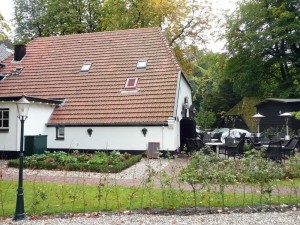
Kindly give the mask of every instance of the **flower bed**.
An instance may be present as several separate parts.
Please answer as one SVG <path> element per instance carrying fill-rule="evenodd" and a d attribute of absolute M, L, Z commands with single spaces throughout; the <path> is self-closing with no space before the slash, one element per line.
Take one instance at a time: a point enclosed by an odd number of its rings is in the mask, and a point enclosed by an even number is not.
<path fill-rule="evenodd" d="M 102 152 L 95 152 L 94 154 L 80 153 L 77 150 L 72 153 L 68 153 L 61 151 L 54 152 L 52 153 L 47 151 L 43 154 L 24 157 L 24 168 L 39 169 L 57 170 L 80 171 L 98 172 L 107 173 L 117 173 L 133 165 L 141 160 L 142 155 L 132 155 L 127 153 L 121 154 L 115 150 L 110 154 Z M 8 161 L 8 167 L 18 167 L 19 161 L 18 159 Z"/>

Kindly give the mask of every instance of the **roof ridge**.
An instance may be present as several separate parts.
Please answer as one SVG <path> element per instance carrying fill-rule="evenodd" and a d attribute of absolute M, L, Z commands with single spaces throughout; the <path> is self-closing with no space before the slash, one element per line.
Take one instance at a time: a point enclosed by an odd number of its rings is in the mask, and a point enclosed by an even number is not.
<path fill-rule="evenodd" d="M 172 49 L 169 44 L 166 38 L 163 34 L 160 28 L 158 28 L 159 33 L 162 40 L 168 52 L 168 54 L 171 58 L 171 60 L 175 66 L 176 66 L 177 70 L 182 70 L 174 54 Z"/>
<path fill-rule="evenodd" d="M 160 30 L 160 28 L 158 27 L 149 27 L 147 28 L 136 28 L 126 29 L 116 30 L 102 31 L 81 33 L 77 33 L 61 35 L 56 35 L 41 37 L 37 37 L 30 41 L 29 43 L 31 43 L 33 41 L 40 39 L 48 39 L 63 38 L 67 37 L 66 38 L 73 36 L 94 35 L 92 34 L 105 34 L 103 35 L 110 33 L 118 33 L 123 32 L 125 33 L 135 31 L 156 30 L 156 29 Z"/>

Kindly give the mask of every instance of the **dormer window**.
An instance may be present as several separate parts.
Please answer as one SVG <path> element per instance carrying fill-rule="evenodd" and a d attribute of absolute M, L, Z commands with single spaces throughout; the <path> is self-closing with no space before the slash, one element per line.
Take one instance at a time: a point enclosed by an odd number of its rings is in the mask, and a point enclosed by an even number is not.
<path fill-rule="evenodd" d="M 127 78 L 124 89 L 136 89 L 137 86 L 138 78 Z"/>
<path fill-rule="evenodd" d="M 84 63 L 82 67 L 81 68 L 80 72 L 89 72 L 89 71 L 91 67 L 92 63 Z"/>
<path fill-rule="evenodd" d="M 147 65 L 147 60 L 139 60 L 136 67 L 138 69 L 146 69 Z"/>

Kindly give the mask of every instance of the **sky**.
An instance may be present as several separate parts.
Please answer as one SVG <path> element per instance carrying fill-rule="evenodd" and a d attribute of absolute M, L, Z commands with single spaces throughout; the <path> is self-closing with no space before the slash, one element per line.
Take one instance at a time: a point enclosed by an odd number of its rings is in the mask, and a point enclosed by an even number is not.
<path fill-rule="evenodd" d="M 213 9 L 217 14 L 217 15 L 221 15 L 221 14 L 224 10 L 228 10 L 233 11 L 235 7 L 235 2 L 237 2 L 237 0 L 207 0 L 212 3 Z M 0 12 L 3 16 L 5 20 L 10 26 L 12 29 L 12 25 L 11 20 L 13 16 L 13 0 L 0 0 Z M 213 51 L 217 52 L 222 51 L 222 49 L 224 45 L 224 41 L 217 41 L 212 38 L 210 42 L 211 43 L 208 43 L 207 47 Z M 9 37 L 12 37 L 13 33 L 13 32 L 14 31 L 10 32 Z M 215 29 L 215 30 L 220 29 L 216 24 Z"/>

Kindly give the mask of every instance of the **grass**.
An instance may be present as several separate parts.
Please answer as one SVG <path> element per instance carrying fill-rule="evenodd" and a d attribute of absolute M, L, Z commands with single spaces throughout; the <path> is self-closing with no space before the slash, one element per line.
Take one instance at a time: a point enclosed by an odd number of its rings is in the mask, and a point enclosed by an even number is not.
<path fill-rule="evenodd" d="M 173 189 L 166 190 L 151 188 L 121 187 L 119 186 L 95 186 L 80 184 L 62 184 L 31 182 L 24 182 L 24 191 L 25 211 L 27 215 L 40 215 L 103 211 L 116 211 L 131 210 L 145 208 L 149 210 L 154 208 L 171 209 L 176 209 L 180 208 L 193 207 L 194 203 L 194 197 L 192 191 L 178 190 Z M 0 180 L 0 216 L 7 217 L 12 217 L 15 211 L 17 181 L 12 181 Z M 271 204 L 266 195 L 262 199 L 259 194 L 225 193 L 225 200 L 226 207 L 233 207 L 267 205 Z M 221 196 L 216 192 L 209 194 L 204 191 L 197 191 L 197 207 L 222 207 Z M 272 200 L 272 204 L 297 204 L 300 200 L 300 196 L 296 198 L 289 195 L 280 195 L 280 198 L 276 197 Z"/>

